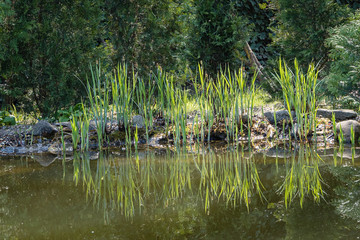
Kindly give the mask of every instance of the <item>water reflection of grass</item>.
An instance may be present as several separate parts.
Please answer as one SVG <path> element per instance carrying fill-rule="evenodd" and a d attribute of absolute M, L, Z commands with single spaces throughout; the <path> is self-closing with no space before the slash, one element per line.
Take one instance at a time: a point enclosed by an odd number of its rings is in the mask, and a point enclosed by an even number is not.
<path fill-rule="evenodd" d="M 204 203 L 204 209 L 209 213 L 211 201 L 222 199 L 235 207 L 243 203 L 249 208 L 251 196 L 255 194 L 262 196 L 262 185 L 254 162 L 251 158 L 247 159 L 238 151 L 221 156 L 215 154 L 191 156 L 194 161 L 189 161 L 186 155 L 178 154 L 158 159 L 152 153 L 148 153 L 140 160 L 138 165 L 132 156 L 120 160 L 100 153 L 95 174 L 90 167 L 90 161 L 86 155 L 75 155 L 74 164 L 74 180 L 77 185 L 81 178 L 88 198 L 96 207 L 116 209 L 128 218 L 145 208 L 146 203 L 167 206 L 173 201 L 181 198 L 188 194 L 198 193 L 196 198 Z"/>
<path fill-rule="evenodd" d="M 169 152 L 163 156 L 156 156 L 154 151 L 128 154 L 126 158 L 119 158 L 112 155 L 100 154 L 96 164 L 96 171 L 90 167 L 90 159 L 86 154 L 75 155 L 74 164 L 74 180 L 76 184 L 82 183 L 86 192 L 87 200 L 91 201 L 97 208 L 116 210 L 128 218 L 159 207 L 165 208 L 182 199 L 192 199 L 203 206 L 206 213 L 210 213 L 212 204 L 219 201 L 230 207 L 246 206 L 250 210 L 252 200 L 256 198 L 265 202 L 264 189 L 256 162 L 253 154 L 236 150 L 218 154 L 208 150 L 208 153 L 200 154 L 180 154 L 178 150 L 175 154 Z M 306 196 L 312 196 L 315 201 L 319 201 L 323 195 L 322 180 L 319 167 L 321 160 L 316 151 L 306 146 L 302 146 L 286 161 L 283 167 L 286 173 L 280 184 L 277 194 L 284 196 L 284 203 L 287 208 L 295 198 L 299 198 L 301 207 Z"/>
<path fill-rule="evenodd" d="M 243 202 L 249 210 L 252 195 L 257 193 L 261 197 L 263 197 L 262 192 L 263 187 L 259 177 L 255 162 L 252 157 L 246 158 L 244 156 L 244 152 L 233 151 L 235 152 L 228 152 L 224 155 L 219 155 L 211 154 L 208 156 L 199 156 L 196 162 L 197 168 L 201 174 L 201 182 L 199 190 L 205 202 L 205 211 L 209 211 L 210 207 L 210 203 L 212 199 L 218 199 L 223 198 L 227 204 L 231 204 L 235 207 Z"/>
<path fill-rule="evenodd" d="M 288 207 L 294 198 L 298 196 L 300 200 L 300 205 L 303 206 L 304 198 L 308 195 L 312 195 L 314 200 L 314 201 L 318 202 L 323 195 L 322 183 L 322 179 L 319 168 L 319 163 L 322 161 L 315 149 L 313 149 L 307 146 L 300 145 L 297 153 L 292 154 L 291 159 L 285 163 L 286 173 L 284 181 L 279 190 L 279 192 L 284 194 L 284 198 L 285 206 Z"/>

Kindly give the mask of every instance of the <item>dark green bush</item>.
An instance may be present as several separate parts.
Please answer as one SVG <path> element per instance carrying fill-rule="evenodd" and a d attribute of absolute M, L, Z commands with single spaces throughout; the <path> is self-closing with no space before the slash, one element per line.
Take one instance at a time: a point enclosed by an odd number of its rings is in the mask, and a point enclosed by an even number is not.
<path fill-rule="evenodd" d="M 194 2 L 195 18 L 189 43 L 189 53 L 188 57 L 191 66 L 196 67 L 201 60 L 207 72 L 208 73 L 213 76 L 220 70 L 220 66 L 224 67 L 228 66 L 232 69 L 238 68 L 242 63 L 240 57 L 243 50 L 244 43 L 249 40 L 250 27 L 247 19 L 238 14 L 233 1 L 227 0 L 199 0 Z"/>
<path fill-rule="evenodd" d="M 97 40 L 102 31 L 100 23 L 103 17 L 100 6 L 101 2 L 89 0 L 82 1 L 78 0 L 72 1 L 43 1 L 18 0 L 2 2 L 4 11 L 0 11 L 0 68 L 1 94 L 7 98 L 8 103 L 17 103 L 29 110 L 39 110 L 44 117 L 54 115 L 60 108 L 80 101 L 81 96 L 85 94 L 85 89 L 79 79 L 84 80 L 90 63 L 103 56 L 103 48 L 99 46 Z"/>
<path fill-rule="evenodd" d="M 330 48 L 331 46 L 330 55 L 332 59 L 329 75 L 325 78 L 326 84 L 326 88 L 330 97 L 338 103 L 342 103 L 342 105 L 355 108 L 359 106 L 360 98 L 360 23 L 360 11 L 355 15 L 354 15 L 351 21 L 341 26 L 335 28 L 330 31 L 330 37 L 326 40 Z"/>
<path fill-rule="evenodd" d="M 64 122 L 68 121 L 73 117 L 71 116 L 79 117 L 83 116 L 83 107 L 82 103 L 79 103 L 74 106 L 70 106 L 69 108 L 65 108 L 60 110 L 58 110 L 57 114 L 59 118 L 59 122 Z"/>
<path fill-rule="evenodd" d="M 329 36 L 328 31 L 331 28 L 340 25 L 348 15 L 349 10 L 344 6 L 339 5 L 332 0 L 275 0 L 277 10 L 275 19 L 277 27 L 273 29 L 275 34 L 273 41 L 274 51 L 283 58 L 288 61 L 297 58 L 299 62 L 303 67 L 307 67 L 310 62 L 320 63 L 321 67 L 328 61 L 328 48 L 325 43 L 325 39 Z"/>
<path fill-rule="evenodd" d="M 15 117 L 11 115 L 10 114 L 9 112 L 4 110 L 5 111 L 0 111 L 0 126 L 9 125 L 15 125 L 16 123 Z"/>
<path fill-rule="evenodd" d="M 184 48 L 184 40 L 187 35 L 187 24 L 190 12 L 184 13 L 191 1 L 187 0 L 180 1 L 164 0 L 151 1 L 153 0 L 124 0 L 120 2 L 111 0 L 104 0 L 104 12 L 108 18 L 105 19 L 107 32 L 105 36 L 109 39 L 114 48 L 113 61 L 115 65 L 119 63 L 125 62 L 134 69 L 142 75 L 146 75 L 160 66 L 166 71 L 175 70 L 180 67 L 178 62 L 182 60 L 182 55 L 180 51 Z"/>

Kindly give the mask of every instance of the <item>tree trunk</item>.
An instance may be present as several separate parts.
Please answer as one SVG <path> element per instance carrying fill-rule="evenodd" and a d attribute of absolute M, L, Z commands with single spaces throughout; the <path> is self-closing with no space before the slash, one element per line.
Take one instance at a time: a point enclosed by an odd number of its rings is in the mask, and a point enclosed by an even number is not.
<path fill-rule="evenodd" d="M 244 49 L 249 60 L 251 66 L 255 68 L 258 75 L 257 74 L 259 81 L 267 80 L 267 77 L 263 74 L 262 69 L 263 71 L 263 67 L 258 60 L 256 56 L 252 50 L 247 41 L 245 44 L 245 45 Z"/>

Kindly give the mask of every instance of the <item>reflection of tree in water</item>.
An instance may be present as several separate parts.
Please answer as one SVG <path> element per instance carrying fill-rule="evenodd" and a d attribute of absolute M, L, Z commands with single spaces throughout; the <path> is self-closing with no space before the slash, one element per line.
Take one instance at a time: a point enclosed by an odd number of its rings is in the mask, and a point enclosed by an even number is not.
<path fill-rule="evenodd" d="M 330 171 L 338 182 L 333 190 L 337 196 L 332 201 L 332 205 L 336 207 L 336 211 L 341 215 L 345 217 L 351 218 L 359 222 L 360 220 L 360 169 L 351 166 L 346 167 L 330 167 Z"/>

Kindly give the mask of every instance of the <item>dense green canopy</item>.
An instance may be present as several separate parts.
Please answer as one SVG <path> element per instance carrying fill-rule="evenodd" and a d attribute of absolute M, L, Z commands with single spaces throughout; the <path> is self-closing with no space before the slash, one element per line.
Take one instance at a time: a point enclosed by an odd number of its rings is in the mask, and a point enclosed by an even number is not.
<path fill-rule="evenodd" d="M 179 84 L 189 83 L 191 71 L 196 71 L 198 63 L 202 62 L 209 76 L 214 78 L 219 70 L 228 67 L 234 70 L 244 65 L 249 72 L 259 67 L 244 49 L 246 42 L 265 71 L 272 71 L 274 64 L 280 56 L 286 60 L 298 59 L 301 65 L 305 66 L 314 61 L 324 70 L 322 75 L 327 76 L 332 58 L 341 59 L 335 50 L 331 50 L 335 44 L 334 35 L 344 31 L 331 29 L 347 24 L 351 19 L 351 12 L 360 7 L 357 1 L 346 0 L 219 0 L 162 0 L 158 1 L 148 0 L 102 0 L 86 1 L 2 0 L 0 6 L 0 96 L 3 107 L 14 104 L 28 111 L 40 111 L 44 117 L 56 115 L 58 110 L 80 102 L 82 97 L 86 95 L 85 85 L 89 76 L 89 65 L 101 64 L 105 74 L 109 73 L 119 64 L 124 62 L 139 75 L 146 77 L 159 67 L 174 74 Z M 349 86 L 334 94 L 339 97 L 346 95 Z M 351 87 L 358 86 L 359 80 L 350 80 Z M 331 70 L 335 72 L 336 66 L 332 65 Z M 332 77 L 331 86 L 336 86 Z M 326 45 L 326 39 L 331 37 Z"/>

